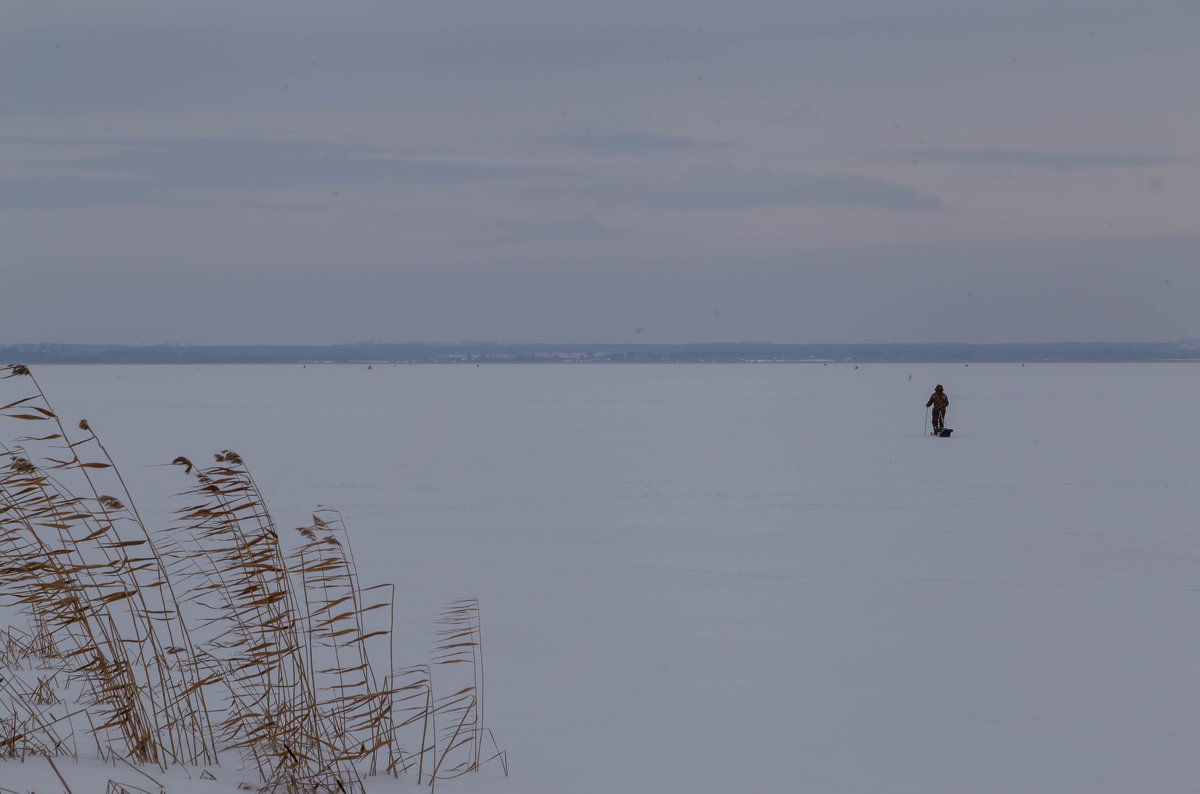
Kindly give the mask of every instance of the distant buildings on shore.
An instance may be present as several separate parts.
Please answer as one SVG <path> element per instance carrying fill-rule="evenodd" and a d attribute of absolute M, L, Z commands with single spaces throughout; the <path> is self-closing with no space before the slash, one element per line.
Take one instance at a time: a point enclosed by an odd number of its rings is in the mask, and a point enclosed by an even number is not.
<path fill-rule="evenodd" d="M 1144 343 L 880 344 L 831 344 L 719 343 L 671 345 L 635 344 L 367 343 L 321 346 L 254 345 L 238 346 L 141 346 L 46 344 L 0 345 L 0 363 L 49 364 L 234 364 L 381 363 L 411 364 L 496 363 L 579 364 L 618 363 L 927 363 L 1142 362 L 1200 361 L 1200 340 L 1165 343 Z"/>

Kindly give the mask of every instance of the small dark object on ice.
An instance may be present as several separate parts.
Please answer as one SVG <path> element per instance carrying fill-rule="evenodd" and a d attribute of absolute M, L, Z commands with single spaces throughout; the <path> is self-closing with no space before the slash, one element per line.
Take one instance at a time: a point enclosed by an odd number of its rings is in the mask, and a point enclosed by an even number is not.
<path fill-rule="evenodd" d="M 946 428 L 934 428 L 930 434 L 931 436 L 950 437 L 954 429 Z"/>

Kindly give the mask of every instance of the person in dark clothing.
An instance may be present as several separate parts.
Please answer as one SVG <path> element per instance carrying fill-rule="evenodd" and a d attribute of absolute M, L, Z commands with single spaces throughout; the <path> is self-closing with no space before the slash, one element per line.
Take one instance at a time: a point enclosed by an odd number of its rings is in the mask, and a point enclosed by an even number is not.
<path fill-rule="evenodd" d="M 942 385 L 938 384 L 925 407 L 932 407 L 932 423 L 935 430 L 943 429 L 945 425 L 945 413 L 949 403 L 948 397 L 945 393 Z"/>

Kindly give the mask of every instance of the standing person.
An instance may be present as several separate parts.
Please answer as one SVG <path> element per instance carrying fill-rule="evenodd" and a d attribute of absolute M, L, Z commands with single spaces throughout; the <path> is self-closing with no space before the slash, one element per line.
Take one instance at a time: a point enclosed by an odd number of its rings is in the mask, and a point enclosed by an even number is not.
<path fill-rule="evenodd" d="M 935 431 L 943 429 L 945 425 L 945 413 L 949 403 L 949 398 L 945 393 L 942 385 L 938 384 L 926 405 L 926 408 L 932 406 L 932 423 Z"/>

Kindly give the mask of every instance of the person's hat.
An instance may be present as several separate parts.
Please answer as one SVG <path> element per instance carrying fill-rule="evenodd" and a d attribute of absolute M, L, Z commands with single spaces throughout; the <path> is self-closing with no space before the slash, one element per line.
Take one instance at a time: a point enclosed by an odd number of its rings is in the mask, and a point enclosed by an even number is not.
<path fill-rule="evenodd" d="M 943 390 L 943 386 L 940 384 L 939 384 L 935 387 L 935 391 L 941 391 Z"/>

